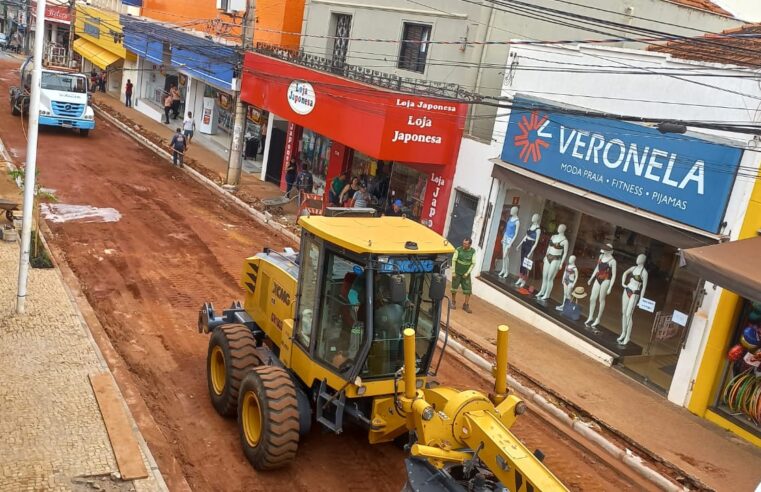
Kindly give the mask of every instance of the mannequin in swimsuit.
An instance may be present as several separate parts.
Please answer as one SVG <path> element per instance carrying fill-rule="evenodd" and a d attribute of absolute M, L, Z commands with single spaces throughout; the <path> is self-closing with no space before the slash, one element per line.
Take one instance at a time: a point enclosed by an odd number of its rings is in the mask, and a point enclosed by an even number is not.
<path fill-rule="evenodd" d="M 573 254 L 568 259 L 568 263 L 563 274 L 562 283 L 564 291 L 564 295 L 563 302 L 555 309 L 558 311 L 563 311 L 564 304 L 571 300 L 571 295 L 574 289 L 578 279 L 578 270 L 575 264 L 576 258 Z"/>
<path fill-rule="evenodd" d="M 565 261 L 568 251 L 568 241 L 565 235 L 566 226 L 562 224 L 558 226 L 557 233 L 551 237 L 544 260 L 543 276 L 541 289 L 537 296 L 537 300 L 545 300 L 549 299 L 554 283 L 555 278 L 557 273 Z"/>
<path fill-rule="evenodd" d="M 648 273 L 645 268 L 646 256 L 640 253 L 636 260 L 636 265 L 625 271 L 622 276 L 622 285 L 624 289 L 622 296 L 622 330 L 621 335 L 617 341 L 619 345 L 625 345 L 629 343 L 633 326 L 633 312 L 639 301 L 644 295 L 647 285 L 648 279 Z"/>
<path fill-rule="evenodd" d="M 613 248 L 611 244 L 606 244 L 602 251 L 592 275 L 588 282 L 592 287 L 590 302 L 589 316 L 585 323 L 586 326 L 596 327 L 600 322 L 605 308 L 606 298 L 610 293 L 616 276 L 616 261 L 613 255 Z M 599 310 L 595 319 L 594 317 L 595 309 L 597 304 L 599 300 Z"/>
<path fill-rule="evenodd" d="M 520 225 L 520 221 L 518 218 L 518 207 L 512 207 L 508 218 L 502 240 L 502 246 L 503 258 L 502 267 L 499 276 L 503 278 L 507 278 L 509 273 L 509 251 L 517 235 Z"/>
<path fill-rule="evenodd" d="M 520 288 L 522 288 L 526 285 L 526 281 L 529 271 L 523 267 L 523 262 L 525 258 L 531 258 L 538 244 L 538 240 L 541 234 L 539 223 L 540 219 L 539 213 L 532 216 L 532 223 L 529 227 L 523 239 L 517 246 L 520 250 L 521 254 L 520 277 L 515 285 Z"/>

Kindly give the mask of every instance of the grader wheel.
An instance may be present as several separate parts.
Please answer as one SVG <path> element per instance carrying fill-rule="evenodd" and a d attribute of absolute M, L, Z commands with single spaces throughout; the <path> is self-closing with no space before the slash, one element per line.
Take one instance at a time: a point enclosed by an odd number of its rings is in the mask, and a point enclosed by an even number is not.
<path fill-rule="evenodd" d="M 246 373 L 261 363 L 256 353 L 255 340 L 251 332 L 246 326 L 238 324 L 227 324 L 215 329 L 210 339 L 207 360 L 207 380 L 210 397 L 213 405 L 219 414 L 226 417 L 230 417 L 236 414 L 239 390 Z"/>
<path fill-rule="evenodd" d="M 299 432 L 299 413 L 295 386 L 288 372 L 280 367 L 270 366 L 259 366 L 247 374 L 240 389 L 238 408 L 238 418 L 240 434 L 244 453 L 256 470 L 268 470 L 278 468 L 288 464 L 294 459 L 298 448 Z"/>

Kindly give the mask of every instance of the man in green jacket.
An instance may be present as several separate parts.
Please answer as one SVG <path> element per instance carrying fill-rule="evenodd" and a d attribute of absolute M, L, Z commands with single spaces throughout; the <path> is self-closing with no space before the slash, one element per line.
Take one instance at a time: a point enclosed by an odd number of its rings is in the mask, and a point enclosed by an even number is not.
<path fill-rule="evenodd" d="M 472 293 L 472 287 L 470 275 L 475 263 L 475 248 L 471 247 L 472 241 L 471 237 L 463 240 L 462 246 L 457 248 L 454 254 L 452 262 L 454 267 L 451 284 L 452 304 L 452 309 L 456 309 L 456 295 L 457 291 L 461 286 L 464 297 L 463 310 L 468 313 L 472 312 L 469 306 L 469 300 Z"/>

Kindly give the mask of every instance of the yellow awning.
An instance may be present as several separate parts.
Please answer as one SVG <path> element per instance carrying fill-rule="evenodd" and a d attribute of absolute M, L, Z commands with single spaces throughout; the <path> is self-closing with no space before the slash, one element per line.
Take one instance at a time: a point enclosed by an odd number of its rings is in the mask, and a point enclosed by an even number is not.
<path fill-rule="evenodd" d="M 103 48 L 100 47 L 93 43 L 82 38 L 79 38 L 74 41 L 73 46 L 74 51 L 78 53 L 85 58 L 100 68 L 105 69 L 110 65 L 121 59 L 120 57 Z"/>

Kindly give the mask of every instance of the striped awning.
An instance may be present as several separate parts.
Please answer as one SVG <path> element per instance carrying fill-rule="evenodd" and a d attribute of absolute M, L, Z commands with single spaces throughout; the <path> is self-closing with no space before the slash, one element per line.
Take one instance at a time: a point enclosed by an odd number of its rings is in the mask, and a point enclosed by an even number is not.
<path fill-rule="evenodd" d="M 84 58 L 100 68 L 105 69 L 110 65 L 122 59 L 117 55 L 93 43 L 82 38 L 74 40 L 73 47 L 74 51 L 80 54 Z"/>

